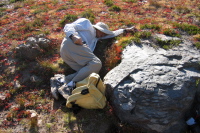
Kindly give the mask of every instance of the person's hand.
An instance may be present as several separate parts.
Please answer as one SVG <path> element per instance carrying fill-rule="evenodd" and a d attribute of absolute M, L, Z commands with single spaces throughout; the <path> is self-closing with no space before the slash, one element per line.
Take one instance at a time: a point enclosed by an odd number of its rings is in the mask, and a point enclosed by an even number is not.
<path fill-rule="evenodd" d="M 73 34 L 72 40 L 75 44 L 82 45 L 83 45 L 83 43 L 81 37 L 74 35 Z"/>
<path fill-rule="evenodd" d="M 125 28 L 124 31 L 125 29 L 125 33 L 134 33 L 138 31 L 139 30 L 135 27 L 133 26 L 129 28 Z"/>

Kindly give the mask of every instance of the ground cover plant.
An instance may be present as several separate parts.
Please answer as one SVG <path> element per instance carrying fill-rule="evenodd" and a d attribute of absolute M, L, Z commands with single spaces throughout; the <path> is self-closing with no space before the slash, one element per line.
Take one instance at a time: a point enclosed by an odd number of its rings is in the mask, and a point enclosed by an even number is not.
<path fill-rule="evenodd" d="M 102 61 L 103 67 L 100 73 L 102 79 L 108 71 L 109 71 L 119 63 L 121 59 L 121 53 L 124 47 L 132 42 L 140 44 L 142 39 L 146 39 L 150 38 L 152 34 L 159 33 L 174 37 L 184 37 L 181 35 L 189 35 L 195 46 L 200 50 L 200 11 L 200 3 L 196 0 L 176 0 L 172 1 L 168 0 L 151 0 L 147 1 L 137 0 L 97 0 L 93 1 L 87 0 L 4 0 L 0 2 L 0 81 L 0 132 L 90 132 L 104 131 L 98 128 L 98 123 L 112 123 L 109 129 L 113 132 L 127 132 L 131 131 L 140 132 L 140 129 L 134 129 L 117 121 L 113 114 L 112 107 L 108 105 L 104 110 L 90 110 L 89 114 L 84 109 L 82 115 L 75 115 L 65 108 L 60 106 L 54 107 L 58 101 L 54 101 L 50 93 L 50 87 L 49 78 L 58 73 L 67 74 L 74 72 L 61 60 L 59 53 L 59 48 L 63 38 L 65 36 L 62 30 L 66 23 L 70 23 L 81 17 L 86 17 L 94 24 L 100 21 L 107 23 L 111 30 L 132 26 L 136 26 L 139 30 L 136 34 L 128 34 L 112 39 L 105 40 L 98 43 L 97 47 L 94 52 Z M 19 45 L 24 43 L 27 37 L 33 36 L 43 34 L 52 41 L 50 47 L 42 52 L 44 54 L 33 61 L 16 58 L 14 48 Z M 160 42 L 162 48 L 168 49 L 177 44 L 180 42 Z M 35 110 L 38 115 L 38 121 L 31 119 L 31 110 Z M 26 74 L 30 74 L 34 80 L 29 80 L 23 83 Z M 35 80 L 37 76 L 41 80 Z M 91 127 L 93 123 L 95 126 Z"/>

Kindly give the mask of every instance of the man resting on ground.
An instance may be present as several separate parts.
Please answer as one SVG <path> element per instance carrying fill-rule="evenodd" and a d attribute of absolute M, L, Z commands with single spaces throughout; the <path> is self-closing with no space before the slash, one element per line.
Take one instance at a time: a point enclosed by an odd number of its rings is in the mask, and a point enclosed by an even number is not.
<path fill-rule="evenodd" d="M 84 79 L 94 72 L 97 73 L 99 72 L 102 66 L 102 64 L 99 58 L 93 54 L 97 41 L 101 39 L 113 38 L 125 32 L 135 32 L 137 29 L 133 27 L 131 28 L 121 29 L 114 31 L 110 31 L 108 27 L 105 23 L 101 22 L 96 23 L 98 24 L 92 25 L 91 23 L 88 19 L 84 18 L 81 18 L 70 24 L 66 24 L 64 28 L 64 33 L 65 31 L 66 36 L 63 40 L 60 49 L 60 53 L 61 57 L 64 61 L 66 63 L 74 70 L 76 71 L 76 72 L 71 80 L 65 87 L 60 87 L 62 88 L 58 90 L 63 97 L 67 99 L 68 96 L 67 93 L 70 95 L 70 93 L 75 86 L 75 83 Z"/>

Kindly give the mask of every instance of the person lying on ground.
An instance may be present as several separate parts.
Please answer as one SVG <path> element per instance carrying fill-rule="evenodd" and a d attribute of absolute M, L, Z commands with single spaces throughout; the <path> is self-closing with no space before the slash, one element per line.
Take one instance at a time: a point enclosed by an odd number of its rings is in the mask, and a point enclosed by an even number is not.
<path fill-rule="evenodd" d="M 65 63 L 69 65 L 72 69 L 76 71 L 76 72 L 71 79 L 71 81 L 62 89 L 70 89 L 70 90 L 75 87 L 75 83 L 80 81 L 84 79 L 94 72 L 98 74 L 102 66 L 102 64 L 100 60 L 97 56 L 95 56 L 93 52 L 96 46 L 98 40 L 102 39 L 106 39 L 115 37 L 123 33 L 128 32 L 134 32 L 138 30 L 134 27 L 129 28 L 114 30 L 116 31 L 110 31 L 108 25 L 102 22 L 99 22 L 94 25 L 87 19 L 85 18 L 79 18 L 79 19 L 72 23 L 68 24 L 65 25 L 64 30 L 64 31 L 66 35 L 63 40 L 61 44 L 60 51 L 61 58 L 63 59 Z M 63 91 L 59 91 L 62 96 L 65 90 L 61 90 Z"/>

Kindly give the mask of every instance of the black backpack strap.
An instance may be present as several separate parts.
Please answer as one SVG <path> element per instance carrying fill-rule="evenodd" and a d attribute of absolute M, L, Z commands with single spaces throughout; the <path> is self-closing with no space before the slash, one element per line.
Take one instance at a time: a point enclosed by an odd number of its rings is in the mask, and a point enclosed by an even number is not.
<path fill-rule="evenodd" d="M 100 79 L 100 78 L 99 76 L 97 83 L 96 84 L 96 88 L 98 86 Z"/>

